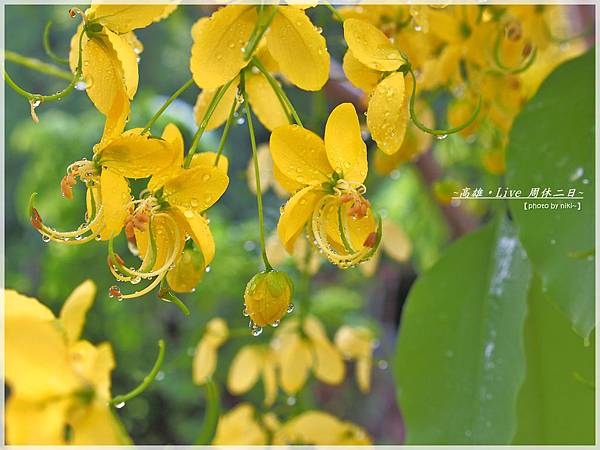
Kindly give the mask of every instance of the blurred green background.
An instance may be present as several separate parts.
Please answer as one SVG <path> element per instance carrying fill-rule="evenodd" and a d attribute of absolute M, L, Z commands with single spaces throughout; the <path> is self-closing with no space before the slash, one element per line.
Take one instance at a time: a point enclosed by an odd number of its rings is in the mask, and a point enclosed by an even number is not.
<path fill-rule="evenodd" d="M 57 313 L 71 290 L 88 277 L 98 285 L 97 299 L 89 314 L 83 336 L 95 343 L 107 340 L 113 345 L 117 366 L 113 374 L 113 395 L 126 392 L 139 383 L 154 361 L 159 337 L 166 339 L 167 355 L 161 373 L 149 389 L 117 412 L 136 444 L 189 444 L 198 436 L 204 412 L 203 389 L 192 383 L 191 366 L 194 349 L 209 318 L 224 316 L 232 327 L 245 327 L 247 320 L 242 315 L 242 295 L 246 282 L 261 268 L 258 253 L 258 234 L 255 197 L 247 187 L 246 170 L 251 154 L 245 123 L 234 126 L 225 150 L 230 162 L 230 185 L 222 200 L 208 212 L 217 245 L 217 257 L 196 292 L 182 297 L 193 313 L 186 319 L 174 305 L 161 302 L 153 293 L 137 300 L 118 302 L 108 297 L 107 290 L 115 282 L 106 265 L 106 243 L 93 242 L 81 247 L 45 244 L 29 223 L 26 211 L 29 194 L 39 192 L 38 208 L 45 222 L 62 229 L 75 229 L 83 220 L 84 189 L 78 185 L 72 203 L 62 198 L 59 185 L 69 163 L 91 155 L 91 149 L 101 136 L 104 121 L 83 92 L 76 91 L 58 103 L 44 104 L 38 108 L 39 124 L 32 123 L 28 101 L 6 88 L 6 144 L 6 286 L 41 299 Z M 281 392 L 277 410 L 283 414 L 311 406 L 363 425 L 377 443 L 402 443 L 404 432 L 388 364 L 393 349 L 402 302 L 417 272 L 434 263 L 448 237 L 447 227 L 417 171 L 408 166 L 384 179 L 371 172 L 367 181 L 370 200 L 382 214 L 400 224 L 414 241 L 414 264 L 399 264 L 383 256 L 375 277 L 365 278 L 359 270 L 340 271 L 324 263 L 313 284 L 312 299 L 331 336 L 341 323 L 365 323 L 377 330 L 380 344 L 376 350 L 372 392 L 366 396 L 359 393 L 350 368 L 343 386 L 331 387 L 312 380 L 292 407 Z M 192 23 L 209 12 L 203 6 L 182 6 L 166 20 L 135 32 L 145 47 L 140 64 L 140 83 L 127 127 L 143 126 L 171 93 L 188 80 Z M 48 20 L 54 21 L 49 40 L 55 52 L 65 56 L 77 23 L 67 13 L 69 6 L 6 6 L 6 49 L 47 61 L 42 45 L 43 28 Z M 306 93 L 289 86 L 285 87 L 308 126 L 321 135 L 330 106 L 322 93 Z M 196 128 L 192 110 L 199 89 L 193 87 L 176 101 L 154 127 L 156 135 L 169 120 L 179 124 L 188 145 Z M 31 92 L 51 93 L 64 87 L 65 82 L 8 62 L 6 66 L 13 79 Z M 339 24 L 332 21 L 325 8 L 314 8 L 309 12 L 315 24 L 324 28 L 332 58 L 340 62 L 345 50 Z M 256 340 L 266 341 L 272 333 L 268 329 L 260 336 L 229 342 L 221 351 L 216 379 L 224 382 L 229 362 L 240 346 Z M 267 235 L 273 233 L 283 200 L 270 191 L 265 195 Z M 219 137 L 220 130 L 204 135 L 200 148 L 215 150 Z M 260 382 L 247 397 L 260 406 L 262 396 Z M 222 389 L 223 401 L 227 408 L 239 401 Z M 258 142 L 267 141 L 268 133 L 258 124 Z M 124 237 L 119 243 L 121 255 L 127 255 Z M 290 260 L 282 267 L 297 275 Z"/>

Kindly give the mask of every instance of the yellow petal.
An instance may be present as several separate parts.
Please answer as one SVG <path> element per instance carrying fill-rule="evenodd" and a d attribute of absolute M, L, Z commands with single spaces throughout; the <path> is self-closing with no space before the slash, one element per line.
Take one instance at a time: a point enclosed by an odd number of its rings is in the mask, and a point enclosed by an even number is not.
<path fill-rule="evenodd" d="M 100 184 L 104 219 L 103 222 L 104 226 L 100 233 L 102 240 L 108 239 L 112 236 L 116 237 L 121 232 L 128 214 L 128 209 L 131 199 L 130 187 L 125 178 L 109 168 L 105 167 L 102 171 L 100 178 Z"/>
<path fill-rule="evenodd" d="M 401 227 L 394 222 L 388 219 L 385 219 L 382 224 L 382 231 L 383 235 L 382 244 L 383 248 L 390 257 L 400 262 L 405 262 L 410 258 L 412 251 L 412 245 L 410 240 Z"/>
<path fill-rule="evenodd" d="M 186 229 L 189 234 L 202 252 L 204 260 L 204 265 L 207 266 L 212 262 L 215 254 L 215 244 L 208 223 L 207 219 L 196 211 L 177 207 L 184 219 L 186 224 Z"/>
<path fill-rule="evenodd" d="M 306 411 L 290 420 L 285 423 L 276 433 L 273 440 L 273 445 L 279 445 L 299 443 L 306 445 L 337 445 L 347 432 L 347 428 L 345 424 L 330 414 L 318 411 Z"/>
<path fill-rule="evenodd" d="M 263 366 L 263 370 L 262 375 L 265 394 L 264 404 L 267 406 L 271 406 L 276 399 L 277 393 L 276 367 L 274 358 L 269 354 L 265 359 Z"/>
<path fill-rule="evenodd" d="M 90 386 L 94 389 L 95 398 L 104 401 L 110 400 L 111 373 L 115 366 L 114 355 L 113 357 L 112 348 L 109 343 L 102 343 L 96 346 L 87 341 L 82 340 L 70 345 L 69 354 L 71 365 L 75 373 Z"/>
<path fill-rule="evenodd" d="M 176 9 L 177 5 L 172 4 L 166 5 L 116 5 L 94 4 L 85 12 L 90 20 L 95 20 L 116 33 L 122 34 L 138 28 L 142 28 L 146 27 L 152 23 L 157 22 L 165 18 L 169 15 Z"/>
<path fill-rule="evenodd" d="M 362 139 L 359 121 L 354 106 L 350 103 L 344 103 L 337 106 L 331 113 L 328 119 L 325 129 L 325 145 L 328 159 L 331 165 L 338 174 L 343 174 L 344 180 L 362 183 L 365 179 L 368 171 L 366 146 Z"/>
<path fill-rule="evenodd" d="M 359 268 L 362 274 L 366 277 L 372 277 L 377 270 L 381 256 L 381 248 L 378 248 L 372 256 L 371 258 L 364 262 L 359 265 Z"/>
<path fill-rule="evenodd" d="M 292 83 L 303 90 L 315 91 L 321 89 L 329 77 L 330 56 L 327 51 L 325 39 L 317 30 L 303 11 L 296 8 L 283 6 L 279 8 L 271 24 L 270 29 L 266 36 L 267 45 L 270 53 L 277 62 L 281 73 Z"/>
<path fill-rule="evenodd" d="M 396 71 L 404 62 L 400 53 L 383 32 L 370 23 L 357 19 L 349 18 L 344 21 L 344 36 L 350 50 L 356 59 L 369 68 L 379 71 Z"/>
<path fill-rule="evenodd" d="M 399 150 L 403 142 L 408 122 L 408 108 L 406 98 L 404 75 L 401 73 L 394 73 L 382 81 L 375 90 L 369 102 L 367 113 L 367 124 L 373 138 L 384 153 L 388 154 L 392 154 Z"/>
<path fill-rule="evenodd" d="M 162 138 L 171 146 L 174 157 L 171 165 L 160 172 L 153 175 L 148 184 L 148 188 L 152 191 L 156 191 L 169 179 L 177 174 L 181 170 L 181 166 L 183 161 L 184 145 L 183 137 L 178 127 L 174 123 L 169 123 L 163 130 Z"/>
<path fill-rule="evenodd" d="M 197 153 L 193 156 L 190 164 L 190 168 L 201 166 L 205 166 L 210 167 L 214 166 L 216 160 L 217 154 L 214 152 L 207 151 L 203 152 Z M 227 174 L 229 165 L 228 159 L 225 155 L 221 154 L 219 158 L 217 167 L 224 173 Z"/>
<path fill-rule="evenodd" d="M 340 353 L 333 345 L 327 336 L 322 324 L 313 316 L 307 316 L 304 322 L 304 331 L 311 341 L 314 354 L 314 365 L 313 369 L 316 377 L 321 380 L 329 384 L 338 384 L 342 382 L 345 374 L 345 366 Z"/>
<path fill-rule="evenodd" d="M 202 252 L 195 248 L 185 248 L 181 256 L 177 261 L 174 268 L 167 273 L 167 281 L 170 287 L 174 292 L 183 293 L 192 292 L 203 277 L 206 269 Z"/>
<path fill-rule="evenodd" d="M 252 345 L 248 345 L 241 348 L 232 361 L 229 371 L 227 381 L 227 388 L 229 392 L 235 395 L 240 395 L 245 393 L 255 385 L 261 372 L 263 363 L 263 359 L 262 355 L 263 351 L 260 346 Z"/>
<path fill-rule="evenodd" d="M 211 130 L 219 127 L 227 120 L 233 103 L 236 98 L 238 87 L 238 82 L 233 82 L 229 87 L 217 105 L 213 112 L 206 128 L 206 130 Z M 203 120 L 205 115 L 212 100 L 216 93 L 216 89 L 205 89 L 198 95 L 194 110 L 194 116 L 197 124 L 200 125 Z"/>
<path fill-rule="evenodd" d="M 345 54 L 343 60 L 343 69 L 346 76 L 351 83 L 356 87 L 368 93 L 375 89 L 381 78 L 381 72 L 370 68 L 363 64 L 357 59 L 353 55 L 351 50 L 348 50 Z"/>
<path fill-rule="evenodd" d="M 64 434 L 67 410 L 70 404 L 70 400 L 66 399 L 45 402 L 39 401 L 30 401 L 11 395 L 6 403 L 6 437 L 8 445 L 65 445 Z"/>
<path fill-rule="evenodd" d="M 290 198 L 284 207 L 278 223 L 278 234 L 281 242 L 291 254 L 296 237 L 311 217 L 317 201 L 323 196 L 323 192 L 317 187 L 311 186 L 307 186 L 299 191 Z"/>
<path fill-rule="evenodd" d="M 304 187 L 305 185 L 304 183 L 300 183 L 284 174 L 274 163 L 273 166 L 273 175 L 279 187 L 288 193 L 293 193 Z M 281 196 L 285 196 L 285 192 L 283 192 Z"/>
<path fill-rule="evenodd" d="M 195 352 L 193 364 L 193 379 L 195 383 L 200 385 L 205 383 L 213 375 L 217 362 L 217 349 L 212 342 L 203 339 L 199 343 Z"/>
<path fill-rule="evenodd" d="M 100 165 L 107 167 L 126 178 L 145 178 L 171 167 L 180 155 L 167 140 L 152 137 L 147 134 L 141 135 L 141 129 L 136 128 L 127 131 L 120 136 L 109 141 L 105 144 L 96 147 L 100 155 Z"/>
<path fill-rule="evenodd" d="M 107 404 L 96 401 L 93 401 L 89 406 L 74 414 L 71 422 L 72 432 L 72 438 L 70 443 L 74 445 L 131 445 L 131 440 L 124 430 L 122 425 Z"/>
<path fill-rule="evenodd" d="M 464 40 L 464 37 L 461 31 L 461 25 L 462 21 L 456 15 L 460 12 L 444 8 L 440 10 L 432 9 L 430 8 L 427 13 L 427 17 L 430 32 L 444 42 L 449 43 L 458 43 Z"/>
<path fill-rule="evenodd" d="M 264 75 L 260 74 L 255 74 L 249 73 L 246 77 L 246 89 L 249 101 L 253 111 L 264 126 L 271 131 L 277 127 L 289 123 L 287 114 L 277 96 Z"/>
<path fill-rule="evenodd" d="M 164 194 L 163 198 L 172 205 L 201 212 L 207 209 L 211 206 L 220 198 L 227 188 L 229 180 L 228 176 L 221 171 L 218 167 L 197 166 L 183 171 L 177 176 L 169 180 L 164 186 Z"/>
<path fill-rule="evenodd" d="M 244 59 L 244 53 L 242 49 L 247 43 L 256 23 L 257 17 L 255 7 L 250 5 L 229 5 L 217 11 L 208 19 L 200 19 L 194 26 L 192 30 L 193 43 L 191 53 L 190 67 L 194 80 L 199 87 L 207 89 L 214 89 L 224 84 L 236 76 L 242 68 L 249 64 Z"/>
<path fill-rule="evenodd" d="M 71 343 L 75 342 L 80 336 L 85 321 L 85 317 L 87 312 L 93 303 L 96 292 L 96 286 L 91 280 L 87 280 L 74 289 L 61 308 L 59 319 L 66 333 L 68 341 Z"/>
<path fill-rule="evenodd" d="M 162 267 L 173 250 L 175 246 L 182 245 L 184 237 L 185 230 L 181 225 L 183 221 L 178 220 L 178 217 L 172 216 L 175 220 L 177 226 L 180 233 L 180 238 L 179 242 L 173 242 L 173 223 L 165 217 L 161 215 L 152 217 L 150 225 L 146 230 L 142 231 L 135 229 L 136 245 L 143 260 L 150 246 L 150 227 L 154 237 L 156 248 L 156 255 L 155 262 L 152 268 L 154 270 Z"/>
<path fill-rule="evenodd" d="M 268 189 L 272 182 L 274 177 L 273 170 L 273 163 L 268 144 L 264 143 L 257 148 L 257 157 L 258 161 L 261 186 L 261 191 L 264 192 Z M 256 181 L 254 165 L 252 159 L 249 160 L 246 172 L 246 177 L 250 191 L 256 194 Z"/>
<path fill-rule="evenodd" d="M 280 337 L 281 345 L 277 354 L 280 371 L 280 383 L 284 391 L 289 395 L 293 395 L 299 391 L 304 385 L 308 376 L 308 372 L 312 364 L 312 356 L 308 347 L 304 340 L 296 333 L 292 333 L 288 335 Z"/>
<path fill-rule="evenodd" d="M 124 81 L 127 94 L 130 100 L 133 98 L 137 90 L 139 80 L 138 67 L 138 56 L 125 37 L 114 33 L 108 30 L 105 30 L 106 35 L 115 52 L 117 57 L 121 64 L 124 77 L 123 80 Z"/>
<path fill-rule="evenodd" d="M 63 331 L 57 325 L 51 312 L 39 303 L 36 299 L 24 296 L 8 289 L 5 293 L 5 372 L 6 380 L 11 389 L 11 395 L 15 395 L 33 399 L 42 399 L 55 395 L 65 394 L 77 388 L 79 384 L 69 365 L 66 337 Z"/>
<path fill-rule="evenodd" d="M 369 328 L 362 326 L 355 326 L 343 325 L 337 330 L 335 337 L 335 344 L 345 357 L 351 359 L 358 359 L 371 358 L 373 347 L 374 337 L 372 332 Z"/>
<path fill-rule="evenodd" d="M 305 185 L 326 182 L 333 171 L 327 158 L 324 141 L 312 132 L 297 125 L 284 125 L 276 129 L 271 133 L 270 142 L 271 155 L 274 163 L 283 174 L 297 182 Z"/>
<path fill-rule="evenodd" d="M 355 369 L 356 373 L 357 380 L 360 390 L 364 393 L 369 392 L 370 388 L 371 380 L 372 362 L 371 358 L 362 358 L 357 361 Z"/>
<path fill-rule="evenodd" d="M 211 445 L 267 445 L 267 434 L 256 420 L 254 407 L 247 403 L 243 403 L 238 405 L 220 417 L 217 428 L 215 437 Z"/>

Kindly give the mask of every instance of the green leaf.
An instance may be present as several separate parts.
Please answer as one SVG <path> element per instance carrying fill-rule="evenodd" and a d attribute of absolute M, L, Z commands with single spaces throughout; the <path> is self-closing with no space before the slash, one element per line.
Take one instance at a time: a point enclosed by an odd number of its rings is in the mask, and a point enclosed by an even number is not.
<path fill-rule="evenodd" d="M 570 202 L 534 201 L 539 204 L 558 203 L 558 209 L 546 209 L 524 210 L 524 201 L 510 201 L 511 211 L 519 228 L 519 237 L 530 259 L 534 271 L 540 276 L 547 295 L 569 317 L 576 332 L 586 338 L 595 325 L 594 310 L 594 217 L 595 87 L 595 63 L 593 50 L 583 56 L 559 66 L 544 82 L 538 92 L 526 105 L 514 123 L 507 152 L 507 184 L 510 189 L 521 189 L 526 197 L 532 187 L 551 188 L 554 194 L 561 188 L 565 194 L 573 187 L 583 199 Z M 561 209 L 560 204 L 575 203 L 581 201 L 581 209 Z"/>
<path fill-rule="evenodd" d="M 536 276 L 529 297 L 529 311 L 525 327 L 525 344 L 527 363 L 525 381 L 519 393 L 518 402 L 519 425 L 514 443 L 532 445 L 589 445 L 594 443 L 595 417 L 594 363 L 595 347 L 593 343 L 585 347 L 580 337 L 573 332 L 567 318 L 551 303 L 542 295 L 540 283 Z"/>
<path fill-rule="evenodd" d="M 513 438 L 516 426 L 516 396 L 524 377 L 524 356 L 522 334 L 526 311 L 526 298 L 530 275 L 529 263 L 510 222 L 500 218 L 454 243 L 434 266 L 417 280 L 409 295 L 401 324 L 394 369 L 399 404 L 405 418 L 408 444 L 508 444 Z"/>

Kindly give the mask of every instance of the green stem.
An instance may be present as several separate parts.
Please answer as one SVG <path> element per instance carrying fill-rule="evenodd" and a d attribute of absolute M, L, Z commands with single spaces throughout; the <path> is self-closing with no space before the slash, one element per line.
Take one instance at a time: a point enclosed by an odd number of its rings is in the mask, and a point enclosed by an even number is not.
<path fill-rule="evenodd" d="M 333 7 L 329 2 L 325 1 L 324 0 L 322 4 L 326 7 L 326 8 L 330 10 L 333 16 L 336 21 L 342 22 L 345 20 L 344 19 L 336 8 Z"/>
<path fill-rule="evenodd" d="M 412 92 L 410 100 L 409 110 L 411 119 L 416 126 L 423 131 L 432 135 L 442 137 L 459 132 L 472 124 L 477 117 L 480 111 L 482 100 L 481 96 L 479 96 L 476 107 L 471 117 L 464 123 L 462 125 L 447 129 L 432 129 L 423 124 L 418 118 L 415 111 L 416 89 L 416 78 L 414 72 L 409 67 L 408 71 L 411 75 L 413 80 Z"/>
<path fill-rule="evenodd" d="M 168 286 L 167 282 L 166 277 L 161 281 L 158 296 L 158 297 L 163 300 L 174 304 L 182 311 L 184 315 L 189 316 L 190 312 L 187 306 L 172 292 Z"/>
<path fill-rule="evenodd" d="M 261 252 L 266 271 L 272 271 L 273 269 L 268 259 L 266 251 L 264 220 L 261 184 L 255 136 L 252 120 L 245 87 L 244 72 L 242 72 L 240 86 L 242 92 L 250 137 L 253 156 L 253 161 L 255 176 L 257 201 L 259 220 Z"/>
<path fill-rule="evenodd" d="M 193 84 L 193 79 L 187 80 L 187 82 L 171 95 L 163 105 L 154 115 L 146 125 L 143 130 L 141 134 L 144 134 L 148 132 L 152 126 L 168 107 L 171 103 Z"/>
<path fill-rule="evenodd" d="M 59 64 L 65 64 L 65 65 L 69 64 L 69 60 L 67 58 L 63 58 L 57 55 L 52 49 L 50 45 L 49 39 L 49 35 L 50 29 L 53 21 L 49 20 L 46 25 L 44 30 L 43 39 L 43 46 L 46 53 L 53 61 Z M 70 80 L 70 73 L 69 78 Z"/>
<path fill-rule="evenodd" d="M 65 89 L 52 95 L 33 94 L 21 88 L 11 79 L 6 70 L 4 72 L 5 78 L 10 87 L 18 93 L 26 98 L 31 102 L 43 102 L 60 100 L 70 94 L 76 84 L 80 79 L 82 71 L 82 40 L 85 31 L 82 31 L 79 37 L 78 60 L 77 68 L 75 74 L 73 75 L 69 84 Z M 39 70 L 40 65 L 36 67 L 36 70 Z M 45 67 L 50 65 L 42 63 Z"/>
<path fill-rule="evenodd" d="M 267 30 L 272 21 L 273 20 L 278 8 L 275 4 L 267 16 L 265 16 L 264 9 L 265 8 L 261 9 L 257 23 L 257 24 L 251 35 L 247 44 L 244 49 L 244 60 L 249 60 L 252 56 L 257 46 Z"/>
<path fill-rule="evenodd" d="M 220 401 L 219 392 L 216 383 L 212 380 L 208 380 L 204 385 L 206 393 L 206 404 L 204 420 L 200 434 L 196 440 L 195 445 L 210 445 L 215 436 L 219 420 L 220 409 Z"/>
<path fill-rule="evenodd" d="M 223 131 L 221 138 L 214 165 L 215 167 L 218 166 L 219 161 L 224 149 L 225 144 L 227 140 L 231 124 L 232 123 L 234 114 L 238 104 L 237 98 L 234 98 L 229 114 L 228 118 Z"/>
<path fill-rule="evenodd" d="M 189 168 L 194 154 L 195 154 L 198 144 L 206 128 L 211 117 L 223 96 L 235 79 L 235 78 L 224 85 L 217 89 L 202 120 L 196 133 L 193 138 L 190 148 L 184 160 L 183 168 Z"/>
<path fill-rule="evenodd" d="M 151 371 L 144 379 L 140 385 L 126 394 L 117 396 L 110 400 L 109 404 L 113 406 L 118 405 L 124 403 L 141 394 L 150 384 L 153 381 L 160 369 L 164 360 L 165 352 L 165 346 L 164 342 L 161 338 L 158 342 L 159 352 L 157 358 Z"/>
<path fill-rule="evenodd" d="M 6 50 L 5 53 L 5 59 L 33 70 L 52 76 L 66 80 L 71 81 L 73 77 L 71 73 L 55 66 L 44 62 L 38 59 L 24 56 L 12 51 Z"/>
<path fill-rule="evenodd" d="M 301 121 L 296 111 L 291 102 L 285 93 L 283 89 L 275 79 L 256 57 L 252 59 L 252 64 L 264 75 L 274 91 L 287 114 L 290 113 L 298 125 L 303 126 Z"/>

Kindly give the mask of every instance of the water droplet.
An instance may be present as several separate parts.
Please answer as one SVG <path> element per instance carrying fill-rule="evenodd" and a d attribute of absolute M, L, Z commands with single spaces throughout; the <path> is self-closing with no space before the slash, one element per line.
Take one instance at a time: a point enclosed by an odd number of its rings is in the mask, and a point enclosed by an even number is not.
<path fill-rule="evenodd" d="M 87 89 L 87 85 L 85 81 L 83 80 L 79 80 L 74 86 L 76 90 L 83 91 Z"/>
<path fill-rule="evenodd" d="M 193 218 L 194 216 L 194 212 L 191 210 L 185 210 L 184 215 L 187 218 Z"/>
<path fill-rule="evenodd" d="M 555 245 L 556 244 L 556 240 L 555 239 L 551 239 L 550 242 L 551 245 Z"/>
<path fill-rule="evenodd" d="M 164 372 L 163 371 L 159 371 L 156 375 L 155 379 L 158 381 L 160 381 L 164 380 L 165 376 Z"/>
<path fill-rule="evenodd" d="M 244 307 L 242 313 L 242 314 L 244 317 L 248 317 L 249 316 L 249 312 L 248 312 L 246 307 Z"/>
<path fill-rule="evenodd" d="M 290 406 L 292 406 L 296 404 L 296 397 L 292 396 L 289 396 L 286 401 L 286 403 Z"/>
<path fill-rule="evenodd" d="M 114 406 L 118 409 L 120 409 L 124 407 L 125 406 L 125 402 L 121 402 L 117 404 Z"/>
<path fill-rule="evenodd" d="M 256 337 L 260 335 L 262 333 L 263 329 L 262 327 L 256 327 L 256 326 L 252 328 L 251 333 L 254 337 Z"/>
<path fill-rule="evenodd" d="M 380 360 L 379 360 L 377 364 L 379 369 L 384 370 L 386 370 L 388 367 L 388 363 L 386 360 L 382 359 Z"/>
<path fill-rule="evenodd" d="M 287 313 L 291 313 L 293 312 L 295 307 L 293 303 L 288 304 Z"/>
<path fill-rule="evenodd" d="M 135 285 L 140 283 L 141 281 L 141 277 L 138 276 L 133 278 L 130 281 L 130 283 Z"/>
<path fill-rule="evenodd" d="M 202 176 L 202 180 L 203 182 L 207 182 L 211 179 L 211 175 L 207 173 Z"/>
<path fill-rule="evenodd" d="M 109 297 L 114 298 L 121 299 L 122 295 L 122 294 L 118 286 L 114 285 L 109 288 Z"/>
<path fill-rule="evenodd" d="M 275 321 L 270 325 L 274 328 L 278 327 L 280 325 L 280 321 L 278 320 Z"/>
<path fill-rule="evenodd" d="M 245 122 L 245 118 L 243 117 L 239 117 L 236 121 L 237 124 L 239 125 L 243 125 Z"/>
<path fill-rule="evenodd" d="M 211 266 L 207 266 L 205 269 L 206 274 L 207 273 L 211 271 Z"/>
<path fill-rule="evenodd" d="M 440 134 L 442 135 L 437 135 L 434 137 L 438 140 L 443 140 L 447 138 L 449 136 L 446 134 Z"/>
<path fill-rule="evenodd" d="M 573 173 L 570 177 L 570 181 L 575 181 L 583 176 L 584 172 L 584 171 L 582 167 L 578 167 Z"/>
<path fill-rule="evenodd" d="M 249 240 L 244 243 L 243 247 L 246 251 L 251 252 L 255 250 L 256 248 L 256 243 L 253 241 Z"/>
<path fill-rule="evenodd" d="M 51 239 L 50 237 L 46 235 L 42 235 L 41 238 L 44 243 L 46 243 L 50 241 Z"/>

